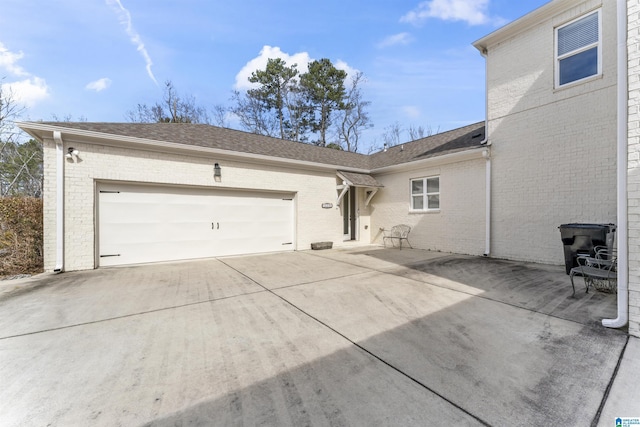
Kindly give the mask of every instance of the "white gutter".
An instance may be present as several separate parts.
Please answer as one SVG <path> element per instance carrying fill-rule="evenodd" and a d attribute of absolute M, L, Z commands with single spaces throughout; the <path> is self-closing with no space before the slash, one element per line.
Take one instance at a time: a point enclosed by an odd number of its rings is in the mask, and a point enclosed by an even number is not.
<path fill-rule="evenodd" d="M 396 171 L 415 170 L 434 165 L 440 165 L 458 162 L 480 158 L 486 147 L 479 147 L 457 152 L 451 153 L 425 159 L 403 163 L 373 169 L 367 173 L 374 174 L 380 174 L 391 173 Z M 343 167 L 341 170 L 352 171 Z"/>
<path fill-rule="evenodd" d="M 627 13 L 626 0 L 617 0 L 617 136 L 617 249 L 618 253 L 617 304 L 617 319 L 602 319 L 603 326 L 611 328 L 619 328 L 625 326 L 628 321 L 628 204 L 627 184 L 628 162 L 627 154 L 628 150 L 628 74 L 627 41 Z"/>
<path fill-rule="evenodd" d="M 53 131 L 53 138 L 56 144 L 56 262 L 54 272 L 59 273 L 64 270 L 64 157 L 65 159 L 62 137 L 60 131 Z"/>

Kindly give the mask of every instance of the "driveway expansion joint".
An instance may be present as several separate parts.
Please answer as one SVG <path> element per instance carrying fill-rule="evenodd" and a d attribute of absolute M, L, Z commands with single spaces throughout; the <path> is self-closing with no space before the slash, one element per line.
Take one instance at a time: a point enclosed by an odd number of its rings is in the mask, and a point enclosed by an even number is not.
<path fill-rule="evenodd" d="M 489 423 L 479 417 L 435 390 L 406 372 L 354 341 L 347 336 L 331 326 L 309 313 L 298 306 L 272 290 L 265 287 L 263 285 L 236 268 L 221 261 L 226 265 L 264 289 L 268 292 L 316 322 L 342 338 L 357 348 L 411 381 L 449 404 L 480 423 L 485 426 L 492 426 Z M 321 282 L 326 279 L 307 283 L 305 284 Z M 366 272 L 355 274 L 356 275 L 369 273 Z M 354 275 L 344 275 L 344 277 L 349 277 Z"/>
<path fill-rule="evenodd" d="M 117 320 L 161 312 L 165 311 L 214 302 L 226 300 L 266 292 L 263 290 L 258 290 L 260 291 L 246 292 L 241 294 L 233 295 L 225 297 L 210 299 L 183 304 L 165 307 L 117 316 L 101 319 L 57 327 L 22 333 L 8 336 L 0 337 L 0 341 L 32 335 L 68 329 L 102 323 Z"/>

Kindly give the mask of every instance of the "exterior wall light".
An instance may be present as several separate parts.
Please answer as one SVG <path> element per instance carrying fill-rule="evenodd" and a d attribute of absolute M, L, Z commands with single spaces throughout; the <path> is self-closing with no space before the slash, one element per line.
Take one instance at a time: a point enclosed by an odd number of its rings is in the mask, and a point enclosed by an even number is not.
<path fill-rule="evenodd" d="M 64 156 L 68 159 L 75 160 L 79 154 L 79 150 L 76 149 L 72 147 L 69 147 L 68 150 L 67 154 Z"/>
<path fill-rule="evenodd" d="M 219 164 L 220 163 L 215 163 L 214 166 L 214 180 L 217 182 L 221 182 L 221 168 Z"/>

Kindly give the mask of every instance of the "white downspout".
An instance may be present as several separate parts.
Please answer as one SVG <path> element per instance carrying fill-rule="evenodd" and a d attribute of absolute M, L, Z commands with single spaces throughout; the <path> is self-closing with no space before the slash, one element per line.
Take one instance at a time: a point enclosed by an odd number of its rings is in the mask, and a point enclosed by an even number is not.
<path fill-rule="evenodd" d="M 53 136 L 56 146 L 56 262 L 54 272 L 61 273 L 64 269 L 64 157 L 65 159 L 62 137 L 60 131 L 54 131 Z"/>
<path fill-rule="evenodd" d="M 625 326 L 628 321 L 628 208 L 627 204 L 628 142 L 628 74 L 627 41 L 627 13 L 626 0 L 617 0 L 617 7 L 617 130 L 617 249 L 618 253 L 617 306 L 617 319 L 602 319 L 603 326 L 611 328 L 619 328 Z"/>
<path fill-rule="evenodd" d="M 485 134 L 484 139 L 479 143 L 482 145 L 486 145 L 487 149 L 483 152 L 483 156 L 486 160 L 485 177 L 485 189 L 486 193 L 485 198 L 485 249 L 484 256 L 489 256 L 491 252 L 491 152 L 488 131 L 488 115 L 489 111 L 488 88 L 488 53 L 485 48 L 481 53 L 485 60 Z"/>
<path fill-rule="evenodd" d="M 486 196 L 485 207 L 486 210 L 485 215 L 485 249 L 484 256 L 489 256 L 491 249 L 491 154 L 489 149 L 483 150 L 483 156 L 486 160 L 486 166 L 485 170 L 486 174 L 485 179 Z M 486 127 L 485 130 L 486 133 Z"/>

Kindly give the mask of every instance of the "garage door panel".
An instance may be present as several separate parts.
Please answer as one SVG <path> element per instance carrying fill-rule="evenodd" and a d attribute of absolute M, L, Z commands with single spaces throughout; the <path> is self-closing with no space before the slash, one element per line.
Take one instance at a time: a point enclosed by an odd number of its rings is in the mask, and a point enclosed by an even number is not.
<path fill-rule="evenodd" d="M 250 192 L 210 191 L 195 189 L 184 189 L 111 184 L 99 186 L 99 262 L 101 266 L 197 258 L 288 250 L 293 250 L 294 222 L 294 207 L 292 195 Z"/>

